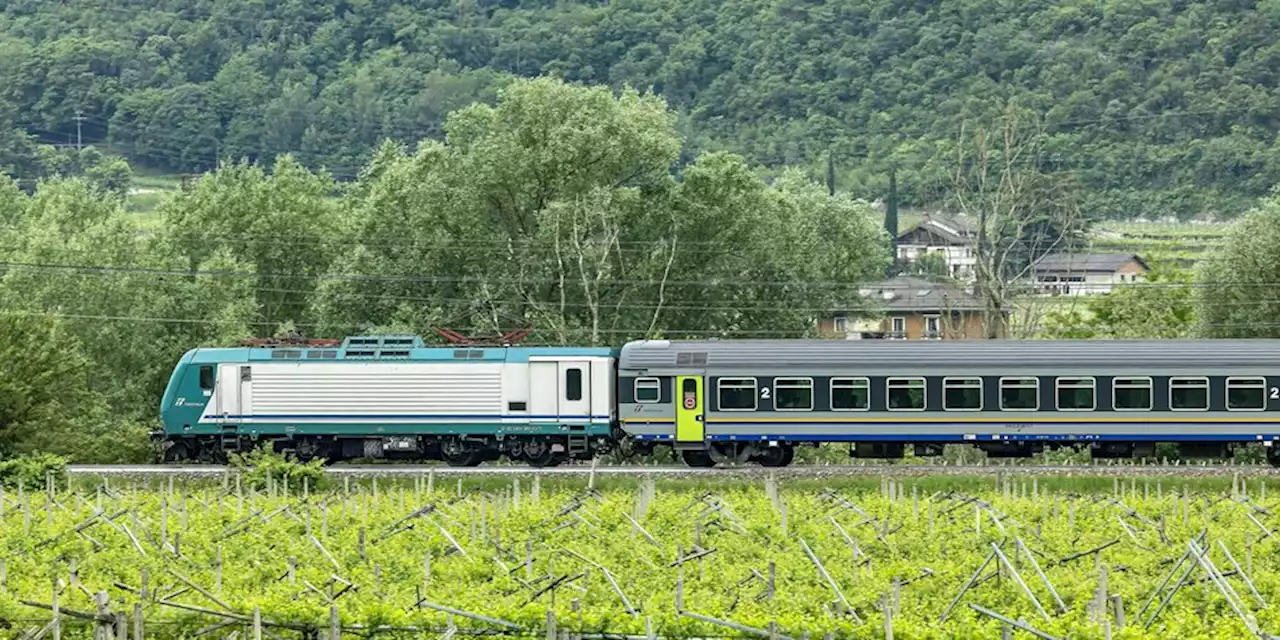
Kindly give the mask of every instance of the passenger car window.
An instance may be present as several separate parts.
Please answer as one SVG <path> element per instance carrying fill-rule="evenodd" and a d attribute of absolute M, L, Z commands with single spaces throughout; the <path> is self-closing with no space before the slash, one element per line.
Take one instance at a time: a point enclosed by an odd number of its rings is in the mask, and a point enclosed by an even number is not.
<path fill-rule="evenodd" d="M 869 395 L 870 387 L 868 378 L 832 378 L 831 383 L 831 409 L 836 410 L 869 410 Z"/>
<path fill-rule="evenodd" d="M 1184 378 L 1170 378 L 1170 406 L 1172 410 L 1207 410 L 1209 405 L 1209 384 L 1207 378 Z"/>
<path fill-rule="evenodd" d="M 917 411 L 925 409 L 925 378 L 888 378 L 886 382 L 887 392 L 887 409 L 892 410 L 913 410 Z"/>
<path fill-rule="evenodd" d="M 1091 378 L 1073 378 L 1064 377 L 1056 379 L 1057 392 L 1056 397 L 1057 408 L 1061 411 L 1091 411 L 1095 409 L 1095 380 Z"/>
<path fill-rule="evenodd" d="M 1001 410 L 1029 410 L 1033 411 L 1038 409 L 1038 378 L 1002 378 L 1000 382 Z"/>
<path fill-rule="evenodd" d="M 1227 378 L 1227 410 L 1263 410 L 1266 406 L 1266 381 L 1262 378 Z"/>
<path fill-rule="evenodd" d="M 1152 378 L 1138 377 L 1118 377 L 1113 379 L 1113 407 L 1119 411 L 1139 411 L 1152 410 Z"/>
<path fill-rule="evenodd" d="M 813 410 L 813 380 L 808 378 L 776 378 L 774 382 L 775 400 L 775 408 L 779 410 Z"/>
<path fill-rule="evenodd" d="M 946 378 L 944 382 L 944 410 L 974 411 L 982 409 L 982 378 Z"/>
<path fill-rule="evenodd" d="M 659 380 L 652 378 L 638 378 L 635 383 L 634 397 L 636 403 L 654 403 L 659 401 L 660 393 Z"/>
<path fill-rule="evenodd" d="M 720 378 L 717 383 L 717 387 L 719 395 L 719 410 L 753 411 L 757 408 L 756 383 L 755 378 Z"/>

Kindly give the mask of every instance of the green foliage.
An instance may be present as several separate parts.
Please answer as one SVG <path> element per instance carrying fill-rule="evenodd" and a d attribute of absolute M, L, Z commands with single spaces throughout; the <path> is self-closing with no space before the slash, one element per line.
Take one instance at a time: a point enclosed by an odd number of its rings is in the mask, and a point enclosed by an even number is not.
<path fill-rule="evenodd" d="M 744 329 L 799 334 L 810 328 L 813 309 L 856 299 L 856 284 L 881 270 L 888 255 L 871 206 L 842 196 L 830 197 L 822 186 L 793 171 L 766 185 L 739 156 L 717 152 L 700 156 L 675 179 L 671 175 L 682 144 L 673 119 L 662 100 L 633 91 L 613 92 L 544 79 L 512 83 L 495 106 L 476 105 L 453 114 L 446 125 L 448 143 L 424 143 L 412 154 L 402 147 L 386 144 L 343 200 L 354 242 L 336 258 L 321 287 L 313 313 L 328 334 L 355 327 L 405 327 L 419 334 L 444 321 L 490 336 L 513 327 L 536 327 L 535 337 L 557 343 L 615 344 L 630 337 L 694 331 L 707 335 Z M 812 286 L 713 286 L 716 280 L 816 283 Z M 344 277 L 349 274 L 430 274 L 426 277 L 367 281 Z"/>
<path fill-rule="evenodd" d="M 1079 176 L 1085 212 L 1104 218 L 1229 215 L 1243 211 L 1280 179 L 1275 116 L 1280 59 L 1271 52 L 1280 16 L 1269 4 L 1252 2 L 1102 3 L 1085 0 L 1045 3 L 964 0 L 961 4 L 849 0 L 818 3 L 793 0 L 596 2 L 429 3 L 383 0 L 286 4 L 183 0 L 143 3 L 103 0 L 57 3 L 14 0 L 0 26 L 0 66 L 0 98 L 42 142 L 74 140 L 78 109 L 86 141 L 109 143 L 135 163 L 172 173 L 213 169 L 219 158 L 270 162 L 289 152 L 304 164 L 351 178 L 386 138 L 407 144 L 443 137 L 447 114 L 476 100 L 491 104 L 512 77 L 553 76 L 588 84 L 653 88 L 675 107 L 685 139 L 682 166 L 704 151 L 727 150 L 772 169 L 798 165 L 821 177 L 832 157 L 837 183 L 854 193 L 883 197 L 895 166 L 904 207 L 937 203 L 934 185 L 951 157 L 947 145 L 965 124 L 990 115 L 1009 99 L 1044 115 L 1051 166 Z M 31 141 L 13 126 L 0 126 L 0 169 L 31 180 Z"/>
<path fill-rule="evenodd" d="M 1196 303 L 1199 315 L 1198 333 L 1203 337 L 1220 338 L 1280 338 L 1280 299 L 1270 293 L 1280 281 L 1280 230 L 1280 194 L 1261 201 L 1259 206 L 1234 224 L 1218 249 L 1200 263 L 1197 274 Z"/>
<path fill-rule="evenodd" d="M 280 486 L 284 483 L 301 491 L 305 482 L 310 489 L 321 490 L 329 486 L 330 480 L 324 470 L 324 460 L 316 458 L 302 463 L 293 454 L 275 452 L 269 445 L 262 445 L 247 453 L 242 454 L 234 453 L 229 456 L 228 466 L 240 473 L 243 483 L 258 489 Z"/>
<path fill-rule="evenodd" d="M 41 488 L 45 487 L 47 475 L 53 474 L 56 479 L 60 479 L 66 469 L 67 459 L 54 454 L 34 452 L 6 460 L 0 460 L 0 486 L 12 489 L 20 486 L 28 490 Z"/>
<path fill-rule="evenodd" d="M 903 582 L 893 623 L 896 638 L 987 638 L 999 636 L 1001 624 L 966 607 L 978 604 L 1062 638 L 1101 638 L 1094 605 L 1100 566 L 1109 567 L 1107 592 L 1121 596 L 1131 615 L 1172 570 L 1186 543 L 1205 531 L 1217 565 L 1224 546 L 1247 570 L 1252 584 L 1268 603 L 1280 595 L 1278 544 L 1245 516 L 1247 508 L 1225 491 L 1230 479 L 1088 476 L 1026 478 L 1009 473 L 1005 477 L 829 478 L 771 483 L 717 480 L 658 481 L 652 493 L 605 478 L 589 493 L 575 483 L 545 479 L 536 495 L 525 478 L 423 487 L 364 481 L 319 500 L 300 501 L 300 486 L 228 497 L 220 487 L 183 486 L 180 493 L 128 490 L 59 494 L 63 508 L 44 512 L 41 495 L 28 496 L 32 509 L 0 509 L 0 547 L 6 551 L 8 582 L 0 594 L 0 619 L 30 620 L 28 601 L 45 601 L 52 571 L 64 576 L 71 561 L 83 585 L 137 584 L 142 570 L 155 582 L 171 570 L 211 593 L 231 615 L 251 615 L 255 608 L 271 623 L 324 629 L 334 604 L 344 629 L 385 624 L 384 634 L 409 636 L 408 627 L 438 629 L 452 622 L 463 635 L 494 633 L 492 624 L 415 605 L 421 601 L 509 621 L 523 628 L 508 635 L 544 636 L 548 610 L 575 633 L 621 635 L 655 634 L 681 638 L 726 635 L 724 629 L 681 614 L 691 612 L 762 629 L 776 621 L 781 636 L 881 637 L 885 624 L 879 602 Z M 1127 624 L 1116 636 L 1130 639 L 1244 637 L 1251 635 L 1217 588 L 1178 589 L 1150 626 Z M 1015 579 L 989 580 L 971 590 L 943 622 L 940 616 L 995 546 L 999 547 L 1046 612 L 1043 616 Z M 148 628 L 173 637 L 192 637 L 210 618 L 171 606 L 143 607 Z M 100 507 L 109 514 L 128 511 L 126 527 L 93 526 L 88 538 L 71 533 Z M 1277 628 L 1280 613 L 1242 594 L 1241 606 L 1264 630 Z M 59 595 L 65 611 L 93 611 L 92 591 L 68 588 Z M 113 591 L 113 603 L 127 611 L 144 601 L 134 590 Z M 833 583 L 859 615 L 832 615 Z M 528 582 L 550 582 L 568 576 L 555 592 L 536 597 Z M 1256 477 L 1241 481 L 1254 502 L 1266 502 Z M 169 596 L 177 604 L 205 606 L 202 595 Z M 178 538 L 185 563 L 175 566 L 167 545 Z M 671 567 L 697 546 L 712 551 Z M 335 604 L 324 590 L 330 582 L 343 594 Z M 1074 561 L 1062 559 L 1099 546 L 1105 548 Z M 1014 553 L 1016 536 L 1032 551 Z M 1058 612 L 1046 580 L 1065 607 Z M 671 595 L 682 590 L 683 611 Z"/>

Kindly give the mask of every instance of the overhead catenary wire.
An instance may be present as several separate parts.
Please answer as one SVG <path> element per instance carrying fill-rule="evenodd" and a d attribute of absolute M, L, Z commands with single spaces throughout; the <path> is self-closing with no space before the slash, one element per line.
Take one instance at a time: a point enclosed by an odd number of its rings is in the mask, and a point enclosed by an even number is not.
<path fill-rule="evenodd" d="M 404 302 L 499 305 L 541 305 L 552 308 L 620 310 L 653 310 L 756 313 L 761 312 L 794 312 L 822 314 L 837 312 L 852 312 L 868 314 L 905 312 L 886 305 L 878 304 L 872 295 L 837 308 L 828 305 L 817 306 L 775 305 L 765 301 L 754 300 L 728 304 L 691 304 L 676 297 L 673 302 L 632 303 L 603 301 L 596 303 L 569 300 L 562 302 L 555 300 L 509 299 L 482 297 L 425 296 L 388 292 L 334 290 L 325 293 L 330 296 L 376 299 L 394 302 Z M 1044 303 L 1059 306 L 1085 305 L 1091 296 L 1068 296 L 1031 296 L 1025 299 L 1026 304 Z M 1265 304 L 1280 304 L 1280 300 L 1251 299 L 1246 301 L 1221 302 L 1209 301 L 1202 305 L 1215 308 L 1250 307 Z M 321 295 L 315 290 L 262 287 L 254 287 L 247 290 L 256 293 L 308 296 Z M 110 272 L 93 271 L 58 274 L 73 277 L 92 277 L 133 274 L 117 274 Z M 960 307 L 953 309 L 941 308 L 940 311 L 980 312 L 980 308 L 970 306 Z M 171 275 L 141 274 L 141 277 L 156 279 L 162 282 Z M 1127 283 L 1119 287 L 1129 287 L 1142 283 Z M 866 285 L 876 289 L 880 287 Z M 1177 284 L 1184 287 L 1188 284 Z"/>
<path fill-rule="evenodd" d="M 101 265 L 27 262 L 0 260 L 0 268 L 25 269 L 47 271 L 72 271 L 188 277 L 199 276 L 218 278 L 257 278 L 267 280 L 408 282 L 413 283 L 490 283 L 496 280 L 508 284 L 553 284 L 561 281 L 559 276 L 529 277 L 458 275 L 329 273 L 321 274 L 287 273 L 207 269 L 180 269 L 126 265 Z M 908 283 L 885 283 L 818 280 L 764 280 L 718 279 L 705 280 L 593 278 L 593 284 L 710 287 L 793 287 L 889 290 L 918 290 L 921 285 Z M 1279 282 L 1217 281 L 1169 282 L 1164 281 L 1118 283 L 1115 287 L 1154 288 L 1164 289 L 1237 287 L 1244 288 L 1280 288 Z M 948 286 L 937 282 L 936 287 L 941 288 Z M 1089 283 L 1064 283 L 1083 286 Z"/>

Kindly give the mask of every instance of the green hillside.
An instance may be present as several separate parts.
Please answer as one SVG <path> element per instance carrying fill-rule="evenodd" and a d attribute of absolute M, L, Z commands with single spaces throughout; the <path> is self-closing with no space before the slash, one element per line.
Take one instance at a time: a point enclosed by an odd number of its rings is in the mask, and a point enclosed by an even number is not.
<path fill-rule="evenodd" d="M 765 167 L 802 166 L 822 177 L 830 153 L 840 187 L 871 198 L 883 197 L 889 167 L 898 168 L 905 206 L 932 204 L 945 189 L 951 144 L 963 126 L 975 127 L 1011 102 L 1036 114 L 1047 135 L 1045 166 L 1076 174 L 1090 215 L 1117 218 L 1237 214 L 1280 181 L 1276 133 L 1280 119 L 1280 2 L 1067 0 L 929 2 L 922 0 L 618 0 L 611 2 L 491 0 L 420 1 L 386 0 L 0 0 L 0 169 L 25 179 L 40 171 L 28 144 L 13 140 L 15 127 L 46 143 L 88 142 L 108 144 L 138 166 L 169 174 L 207 170 L 220 158 L 268 159 L 284 152 L 351 178 L 383 137 L 409 141 L 441 136 L 445 113 L 476 100 L 490 101 L 512 76 L 556 75 L 583 83 L 653 87 L 680 113 L 686 161 L 702 150 L 732 150 Z"/>

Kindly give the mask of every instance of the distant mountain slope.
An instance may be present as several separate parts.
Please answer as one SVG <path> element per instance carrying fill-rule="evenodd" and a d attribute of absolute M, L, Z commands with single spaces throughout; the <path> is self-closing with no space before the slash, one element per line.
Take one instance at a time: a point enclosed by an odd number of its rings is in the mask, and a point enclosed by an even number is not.
<path fill-rule="evenodd" d="M 824 173 L 828 152 L 835 158 L 840 186 L 870 197 L 883 194 L 887 167 L 897 166 L 906 204 L 928 204 L 933 181 L 961 124 L 1012 99 L 1045 115 L 1053 166 L 1078 171 L 1091 214 L 1119 218 L 1241 211 L 1280 180 L 1280 40 L 1280 1 L 956 0 L 943 3 L 920 0 L 618 0 L 610 2 L 487 0 L 422 1 L 370 0 L 0 0 L 0 103 L 0 114 L 14 113 L 15 124 L 47 142 L 74 142 L 78 123 L 84 140 L 105 142 L 134 161 L 172 172 L 204 170 L 218 157 L 269 157 L 286 151 L 340 174 L 353 173 L 379 139 L 438 136 L 443 115 L 473 100 L 489 100 L 510 75 L 554 74 L 585 83 L 652 86 L 683 113 L 685 132 L 695 147 L 733 149 L 766 166 L 802 165 Z"/>

